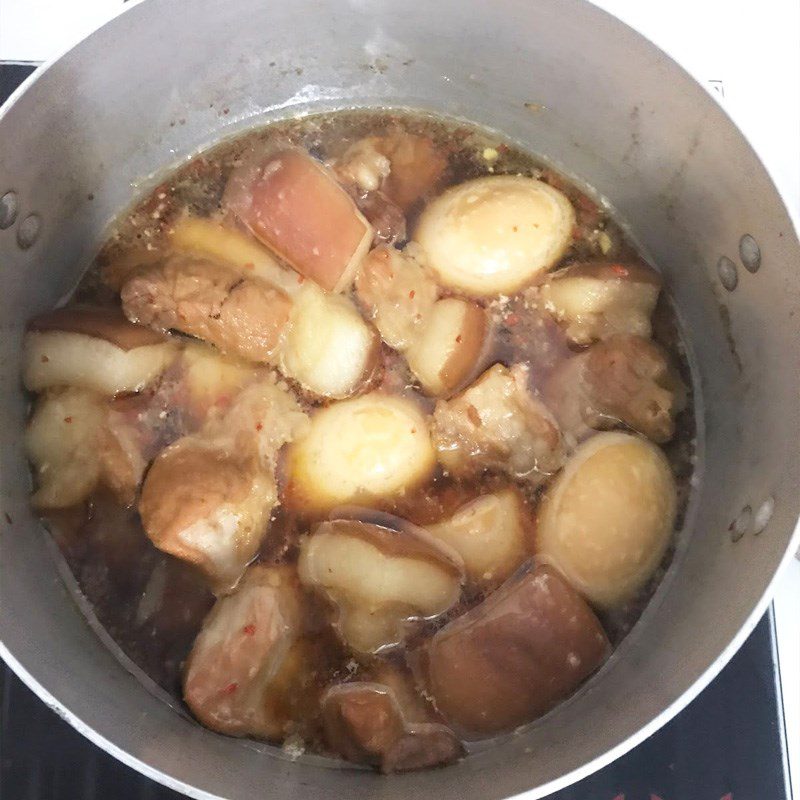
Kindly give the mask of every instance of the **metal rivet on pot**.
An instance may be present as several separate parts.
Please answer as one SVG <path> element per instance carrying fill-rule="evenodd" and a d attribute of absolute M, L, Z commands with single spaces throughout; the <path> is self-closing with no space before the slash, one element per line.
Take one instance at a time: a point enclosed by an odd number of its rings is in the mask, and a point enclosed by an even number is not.
<path fill-rule="evenodd" d="M 775 504 L 774 498 L 770 496 L 761 504 L 755 513 L 753 523 L 753 533 L 756 535 L 760 534 L 767 526 L 774 512 Z"/>
<path fill-rule="evenodd" d="M 41 226 L 41 221 L 38 215 L 34 214 L 30 214 L 21 221 L 18 227 L 17 234 L 17 243 L 21 249 L 28 249 L 34 244 L 38 237 Z"/>
<path fill-rule="evenodd" d="M 13 191 L 8 191 L 0 197 L 0 230 L 4 230 L 12 226 L 16 219 L 18 212 L 18 203 L 17 194 Z"/>
<path fill-rule="evenodd" d="M 759 245 L 751 234 L 746 234 L 741 237 L 739 244 L 739 249 L 740 259 L 745 268 L 752 273 L 756 273 L 761 265 L 761 253 Z"/>
<path fill-rule="evenodd" d="M 742 538 L 750 527 L 753 519 L 752 508 L 748 505 L 744 507 L 739 515 L 730 527 L 731 541 L 736 542 Z"/>
<path fill-rule="evenodd" d="M 717 264 L 718 275 L 724 288 L 729 291 L 733 291 L 736 287 L 738 283 L 738 274 L 736 265 L 732 260 L 725 256 L 721 256 Z"/>

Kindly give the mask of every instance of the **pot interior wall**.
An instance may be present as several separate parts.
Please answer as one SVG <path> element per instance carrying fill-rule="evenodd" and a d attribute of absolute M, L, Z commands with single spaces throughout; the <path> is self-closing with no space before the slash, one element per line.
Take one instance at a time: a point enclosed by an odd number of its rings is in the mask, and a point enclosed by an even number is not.
<path fill-rule="evenodd" d="M 2 637 L 12 664 L 115 753 L 187 791 L 246 799 L 270 787 L 273 797 L 379 797 L 500 798 L 535 787 L 545 793 L 566 775 L 573 779 L 635 735 L 667 720 L 664 712 L 722 665 L 719 656 L 748 626 L 790 542 L 798 511 L 798 401 L 800 250 L 791 223 L 764 170 L 742 137 L 706 93 L 649 43 L 600 11 L 577 0 L 505 0 L 493 3 L 300 0 L 286 5 L 244 0 L 234 2 L 150 0 L 126 13 L 49 68 L 0 119 L 0 195 L 11 188 L 18 193 L 21 217 L 34 212 L 42 220 L 38 241 L 27 251 L 17 246 L 17 228 L 0 231 L 2 417 L 2 544 Z M 306 760 L 294 764 L 266 746 L 216 736 L 177 715 L 122 670 L 84 622 L 65 590 L 27 503 L 29 482 L 21 446 L 26 402 L 19 386 L 19 343 L 26 318 L 52 305 L 73 286 L 110 221 L 156 170 L 182 159 L 219 138 L 268 119 L 316 109 L 356 105 L 406 106 L 441 111 L 495 128 L 586 181 L 611 200 L 662 269 L 689 333 L 701 400 L 700 481 L 675 565 L 639 624 L 608 664 L 579 695 L 527 731 L 447 769 L 387 779 Z M 715 265 L 722 254 L 738 262 L 739 239 L 751 233 L 761 246 L 762 268 L 754 275 L 739 266 L 736 291 L 722 289 Z M 757 511 L 771 498 L 775 511 L 764 532 L 732 542 L 729 527 L 746 505 Z"/>

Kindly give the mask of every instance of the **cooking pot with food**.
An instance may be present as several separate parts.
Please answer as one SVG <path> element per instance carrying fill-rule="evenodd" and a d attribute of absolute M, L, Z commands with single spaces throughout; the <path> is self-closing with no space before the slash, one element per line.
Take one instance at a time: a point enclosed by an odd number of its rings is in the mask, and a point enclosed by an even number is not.
<path fill-rule="evenodd" d="M 585 3 L 308 3 L 277 8 L 252 0 L 221 4 L 149 0 L 122 15 L 34 76 L 0 114 L 0 260 L 3 284 L 2 655 L 46 703 L 113 755 L 166 784 L 196 797 L 298 796 L 504 798 L 529 790 L 540 797 L 606 764 L 664 724 L 714 677 L 763 613 L 775 574 L 797 546 L 800 244 L 782 200 L 747 142 L 708 95 L 656 48 L 609 16 Z"/>

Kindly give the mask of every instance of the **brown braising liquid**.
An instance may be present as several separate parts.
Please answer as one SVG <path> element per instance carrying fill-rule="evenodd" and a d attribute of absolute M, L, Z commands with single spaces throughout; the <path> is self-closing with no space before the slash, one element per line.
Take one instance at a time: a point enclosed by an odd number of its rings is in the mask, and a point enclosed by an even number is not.
<path fill-rule="evenodd" d="M 605 208 L 546 165 L 492 133 L 422 114 L 352 111 L 310 116 L 273 125 L 220 144 L 164 177 L 157 187 L 121 217 L 77 289 L 72 302 L 114 306 L 120 299 L 102 280 L 102 269 L 131 257 L 163 255 L 170 223 L 186 211 L 199 216 L 219 215 L 224 185 L 238 158 L 255 142 L 274 141 L 299 145 L 321 160 L 337 157 L 358 138 L 396 126 L 432 137 L 449 156 L 446 186 L 488 174 L 518 173 L 539 177 L 567 193 L 577 212 L 576 240 L 562 263 L 593 258 L 636 259 L 643 257 Z M 124 653 L 162 688 L 179 699 L 182 664 L 214 599 L 202 577 L 191 567 L 157 550 L 145 535 L 135 508 L 121 508 L 107 491 L 99 491 L 84 505 L 49 517 L 52 533 L 95 615 Z M 497 329 L 495 361 L 528 363 L 534 384 L 542 379 L 572 351 L 555 321 L 529 305 L 524 292 L 514 298 L 498 298 L 489 303 Z M 498 476 L 486 475 L 479 481 L 459 482 L 438 472 L 429 484 L 381 507 L 420 526 L 439 519 L 476 495 L 505 484 Z M 691 398 L 678 419 L 677 436 L 664 448 L 679 482 L 679 527 L 683 521 L 692 469 L 695 430 Z M 297 557 L 298 538 L 308 531 L 308 522 L 279 507 L 257 559 L 267 563 L 293 562 Z M 321 649 L 317 689 L 339 677 L 358 675 L 362 668 L 323 626 L 315 646 Z M 654 320 L 654 338 L 667 349 L 688 387 L 690 376 L 676 320 L 667 293 L 662 293 Z M 169 371 L 149 393 L 161 392 L 164 407 L 152 419 L 159 448 L 196 428 L 196 423 L 169 405 Z M 674 548 L 670 548 L 657 574 L 634 601 L 601 619 L 615 646 L 636 621 L 669 564 Z M 403 359 L 385 348 L 382 389 L 407 392 L 414 382 Z M 297 720 L 297 729 L 311 747 L 318 746 L 318 731 L 312 710 L 309 719 Z M 481 596 L 469 596 L 435 624 L 436 628 L 479 601 Z M 129 413 L 142 413 L 143 399 L 131 397 Z M 420 208 L 412 208 L 406 220 L 411 231 Z M 310 600 L 310 613 L 323 616 L 317 600 Z M 525 498 L 533 509 L 542 487 Z"/>

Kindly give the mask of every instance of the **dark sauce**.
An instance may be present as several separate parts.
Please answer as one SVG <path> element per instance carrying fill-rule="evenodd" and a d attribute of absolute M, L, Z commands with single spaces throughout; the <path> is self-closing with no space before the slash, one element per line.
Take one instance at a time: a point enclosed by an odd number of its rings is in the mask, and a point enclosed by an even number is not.
<path fill-rule="evenodd" d="M 273 125 L 221 143 L 172 172 L 122 216 L 74 294 L 73 302 L 118 306 L 118 294 L 103 281 L 107 270 L 133 252 L 138 259 L 162 255 L 172 221 L 187 210 L 198 216 L 219 216 L 226 179 L 246 151 L 259 143 L 300 145 L 322 161 L 334 158 L 361 137 L 397 127 L 431 137 L 449 157 L 444 186 L 489 174 L 522 174 L 540 178 L 565 192 L 577 210 L 575 241 L 562 264 L 591 258 L 642 259 L 642 254 L 602 203 L 542 162 L 496 134 L 428 115 L 394 112 L 352 111 L 314 115 Z M 52 533 L 71 571 L 99 621 L 127 658 L 174 698 L 181 698 L 181 668 L 214 598 L 201 577 L 191 567 L 157 550 L 145 535 L 135 508 L 120 507 L 107 492 L 97 492 L 83 506 L 49 517 Z M 555 321 L 528 305 L 524 294 L 488 302 L 499 330 L 493 361 L 529 363 L 535 385 L 573 352 Z M 654 338 L 668 351 L 689 390 L 687 409 L 679 415 L 675 437 L 665 448 L 680 488 L 677 530 L 683 525 L 694 462 L 695 427 L 690 374 L 677 320 L 667 292 L 663 292 L 654 317 Z M 382 509 L 421 525 L 440 519 L 477 495 L 505 485 L 505 480 L 491 474 L 472 482 L 456 481 L 439 472 L 430 485 L 384 504 Z M 314 644 L 318 666 L 305 708 L 296 709 L 297 716 L 307 715 L 295 728 L 311 749 L 320 749 L 313 698 L 327 683 L 369 673 L 370 666 L 361 664 L 338 643 L 327 626 L 320 626 Z M 308 529 L 308 522 L 278 507 L 257 559 L 265 563 L 291 563 L 296 559 L 299 539 Z M 155 387 L 129 401 L 161 419 L 157 440 L 160 447 L 199 427 L 193 419 L 177 418 L 169 405 L 169 374 Z M 674 541 L 657 573 L 634 601 L 602 618 L 612 643 L 616 646 L 634 624 L 669 566 L 674 550 Z M 385 347 L 382 387 L 398 392 L 413 391 L 413 380 L 403 359 Z M 417 635 L 422 637 L 483 599 L 475 593 Z M 326 610 L 309 596 L 309 615 L 324 620 Z M 408 230 L 412 231 L 419 206 L 407 214 Z M 533 511 L 541 488 L 525 497 Z"/>

